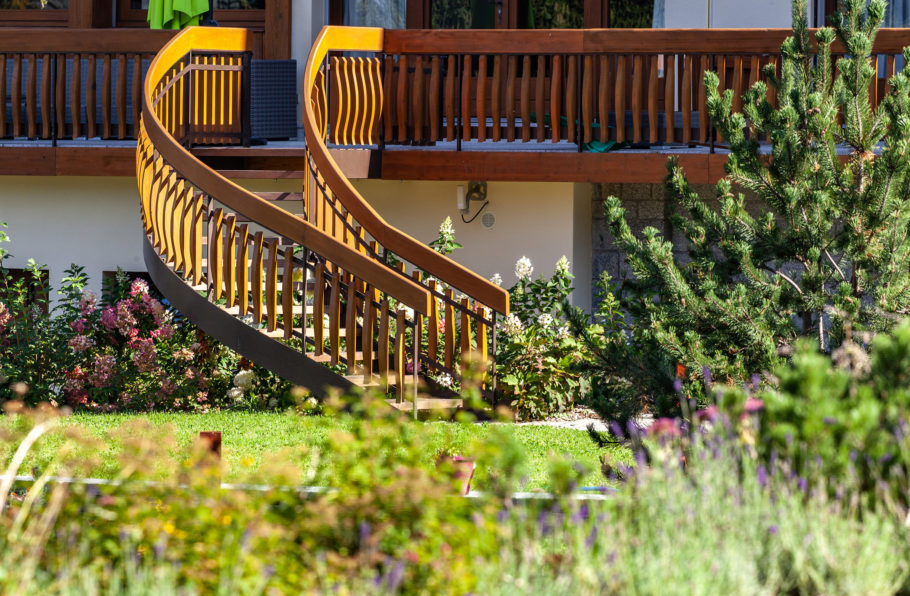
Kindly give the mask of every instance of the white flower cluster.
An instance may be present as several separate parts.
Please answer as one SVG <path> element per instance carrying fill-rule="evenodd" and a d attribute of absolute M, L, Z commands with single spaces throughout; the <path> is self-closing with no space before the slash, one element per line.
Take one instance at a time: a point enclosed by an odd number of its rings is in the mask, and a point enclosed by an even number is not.
<path fill-rule="evenodd" d="M 242 370 L 234 376 L 233 383 L 235 387 L 245 392 L 250 390 L 254 381 L 256 380 L 256 374 L 251 370 Z"/>
<path fill-rule="evenodd" d="M 436 382 L 440 385 L 444 387 L 448 388 L 452 387 L 453 383 L 453 378 L 447 373 L 443 373 L 436 378 Z"/>
<path fill-rule="evenodd" d="M 448 215 L 440 225 L 439 230 L 439 235 L 443 237 L 449 237 L 454 236 L 455 231 L 450 217 Z"/>
<path fill-rule="evenodd" d="M 503 281 L 501 276 L 499 273 L 495 273 L 490 279 L 491 282 L 498 286 L 501 286 Z"/>
<path fill-rule="evenodd" d="M 537 321 L 538 325 L 543 327 L 548 328 L 553 324 L 554 320 L 552 316 L 548 313 L 544 313 L 538 316 Z"/>
<path fill-rule="evenodd" d="M 523 325 L 521 321 L 514 313 L 510 313 L 505 319 L 502 324 L 502 328 L 506 335 L 514 337 L 521 333 L 523 330 Z"/>
<path fill-rule="evenodd" d="M 243 390 L 237 387 L 233 387 L 228 390 L 226 395 L 230 399 L 235 401 L 239 401 L 243 399 L 243 394 L 244 396 Z"/>
<path fill-rule="evenodd" d="M 533 272 L 533 266 L 531 260 L 525 256 L 523 256 L 516 262 L 515 269 L 515 275 L 519 280 L 530 279 Z"/>
<path fill-rule="evenodd" d="M 561 325 L 557 330 L 556 335 L 557 339 L 567 339 L 570 335 L 570 330 L 568 325 Z"/>
<path fill-rule="evenodd" d="M 555 267 L 554 274 L 562 276 L 566 276 L 570 275 L 570 262 L 564 254 L 557 262 Z"/>

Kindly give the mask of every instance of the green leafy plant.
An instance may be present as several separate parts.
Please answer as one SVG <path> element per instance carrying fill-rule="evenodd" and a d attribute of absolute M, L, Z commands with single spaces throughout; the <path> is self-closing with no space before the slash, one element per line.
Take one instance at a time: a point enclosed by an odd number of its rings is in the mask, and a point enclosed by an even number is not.
<path fill-rule="evenodd" d="M 682 209 L 671 220 L 688 242 L 688 259 L 676 259 L 672 245 L 649 227 L 640 239 L 633 235 L 617 197 L 606 200 L 607 217 L 618 245 L 624 250 L 636 279 L 628 284 L 621 304 L 647 331 L 648 339 L 672 361 L 680 364 L 691 387 L 699 386 L 704 368 L 719 380 L 733 382 L 774 368 L 800 337 L 812 338 L 818 350 L 831 352 L 843 341 L 847 323 L 859 330 L 885 330 L 910 309 L 910 242 L 906 241 L 910 218 L 910 151 L 910 72 L 904 70 L 889 79 L 887 96 L 876 110 L 870 106 L 868 89 L 877 74 L 868 59 L 886 8 L 885 0 L 848 0 L 832 21 L 834 27 L 817 30 L 814 44 L 807 29 L 806 0 L 796 0 L 793 12 L 794 34 L 783 43 L 780 76 L 769 67 L 763 71 L 769 82 L 758 81 L 743 95 L 743 113 L 732 113 L 733 91 L 718 92 L 718 75 L 706 73 L 707 105 L 712 121 L 730 147 L 725 178 L 717 184 L 717 209 L 691 189 L 676 159 L 668 164 L 667 192 Z M 764 207 L 758 216 L 750 215 L 743 190 L 751 192 Z M 848 55 L 833 61 L 830 48 L 837 38 Z M 768 100 L 768 86 L 775 88 L 778 107 Z M 760 149 L 760 136 L 770 142 L 770 154 Z"/>

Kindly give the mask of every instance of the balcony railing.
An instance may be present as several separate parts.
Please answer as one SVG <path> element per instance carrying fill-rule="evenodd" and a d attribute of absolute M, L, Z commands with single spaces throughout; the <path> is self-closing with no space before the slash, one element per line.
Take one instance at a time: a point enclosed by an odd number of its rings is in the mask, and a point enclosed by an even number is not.
<path fill-rule="evenodd" d="M 175 34 L 171 31 L 131 30 L 27 29 L 3 28 L 0 37 L 0 139 L 62 140 L 67 139 L 135 139 L 138 133 L 142 82 L 150 61 L 158 50 Z"/>
<path fill-rule="evenodd" d="M 686 30 L 384 31 L 381 52 L 331 52 L 322 90 L 328 110 L 324 120 L 327 142 L 340 145 L 418 145 L 450 143 L 459 151 L 464 143 L 568 143 L 580 150 L 603 150 L 596 143 L 677 144 L 709 144 L 722 141 L 713 130 L 707 110 L 703 74 L 707 69 L 718 72 L 721 88 L 734 90 L 734 109 L 740 109 L 742 93 L 760 78 L 767 63 L 780 70 L 780 44 L 790 32 L 784 29 Z M 910 43 L 910 29 L 881 30 L 875 42 L 877 81 L 870 89 L 870 99 L 875 107 L 886 91 L 886 81 L 902 64 L 901 49 Z M 773 87 L 769 89 L 769 100 L 776 103 Z M 834 46 L 835 57 L 844 49 Z"/>

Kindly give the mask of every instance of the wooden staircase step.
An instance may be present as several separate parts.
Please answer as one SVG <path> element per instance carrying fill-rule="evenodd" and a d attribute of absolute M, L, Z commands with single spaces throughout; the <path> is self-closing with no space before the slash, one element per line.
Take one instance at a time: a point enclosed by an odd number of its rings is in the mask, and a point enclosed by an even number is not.
<path fill-rule="evenodd" d="M 424 397 L 417 397 L 417 411 L 421 412 L 455 410 L 463 407 L 463 400 L 459 399 Z M 399 402 L 394 399 L 386 399 L 387 403 L 392 407 L 403 412 L 412 412 L 414 408 L 413 401 L 409 399 Z"/>
<path fill-rule="evenodd" d="M 266 201 L 303 201 L 303 192 L 262 192 L 258 191 L 253 193 Z"/>

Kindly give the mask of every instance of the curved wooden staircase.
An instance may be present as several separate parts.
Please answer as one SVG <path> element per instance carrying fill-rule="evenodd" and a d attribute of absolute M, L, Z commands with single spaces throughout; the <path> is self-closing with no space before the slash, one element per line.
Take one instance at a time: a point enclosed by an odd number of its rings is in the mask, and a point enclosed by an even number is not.
<path fill-rule="evenodd" d="M 328 119 L 326 84 L 330 52 L 381 52 L 383 30 L 326 27 L 315 42 L 306 66 L 303 85 L 310 100 L 304 103 L 307 175 L 300 194 L 279 196 L 250 192 L 201 162 L 187 149 L 190 144 L 236 143 L 244 137 L 241 100 L 251 39 L 245 29 L 193 28 L 183 31 L 162 48 L 151 63 L 143 88 L 142 122 L 137 146 L 136 169 L 146 241 L 145 261 L 153 281 L 176 308 L 200 328 L 250 360 L 320 395 L 333 387 L 378 386 L 393 396 L 389 402 L 404 410 L 459 406 L 446 381 L 459 378 L 460 358 L 472 351 L 491 364 L 486 386 L 494 388 L 496 315 L 509 313 L 509 293 L 386 223 L 346 178 L 326 147 Z M 344 85 L 333 92 L 333 143 L 368 145 L 382 107 L 383 92 L 377 58 L 340 58 L 352 61 Z M 302 215 L 295 215 L 281 206 L 289 197 L 302 202 Z M 418 383 L 435 397 L 418 398 Z"/>

